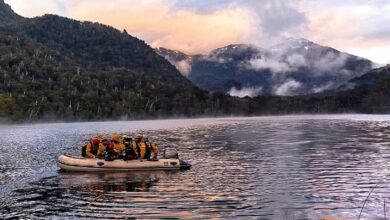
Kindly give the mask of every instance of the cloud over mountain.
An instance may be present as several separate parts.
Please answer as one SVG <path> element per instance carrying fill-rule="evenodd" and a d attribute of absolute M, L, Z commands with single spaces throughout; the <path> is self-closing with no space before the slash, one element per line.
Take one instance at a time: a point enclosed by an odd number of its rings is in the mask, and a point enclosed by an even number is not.
<path fill-rule="evenodd" d="M 226 93 L 232 96 L 243 98 L 244 97 L 253 97 L 258 96 L 262 94 L 262 88 L 260 87 L 246 87 L 239 89 L 235 88 L 237 87 L 233 87 Z"/>
<path fill-rule="evenodd" d="M 189 79 L 196 85 L 208 90 L 222 92 L 241 97 L 246 96 L 255 96 L 261 94 L 267 94 L 283 96 L 288 96 L 312 94 L 334 89 L 353 78 L 361 75 L 368 71 L 372 68 L 372 63 L 368 60 L 338 51 L 332 48 L 322 46 L 313 42 L 303 39 L 286 38 L 279 43 L 269 48 L 263 48 L 252 45 L 241 44 L 231 45 L 213 50 L 209 54 L 201 55 L 187 55 L 181 52 L 162 48 L 157 49 L 157 52 L 168 60 L 174 65 Z"/>

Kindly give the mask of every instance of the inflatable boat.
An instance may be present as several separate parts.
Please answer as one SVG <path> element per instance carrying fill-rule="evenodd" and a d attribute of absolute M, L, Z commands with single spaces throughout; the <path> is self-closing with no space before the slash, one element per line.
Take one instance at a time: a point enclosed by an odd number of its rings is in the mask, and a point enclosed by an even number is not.
<path fill-rule="evenodd" d="M 74 172 L 82 172 L 105 171 L 142 171 L 146 170 L 150 171 L 155 170 L 173 170 L 188 169 L 192 166 L 190 164 L 182 160 L 176 159 L 169 159 L 147 160 L 130 160 L 126 161 L 118 159 L 113 161 L 107 161 L 103 159 L 94 159 L 64 155 L 60 155 L 57 160 L 57 164 L 63 171 Z"/>

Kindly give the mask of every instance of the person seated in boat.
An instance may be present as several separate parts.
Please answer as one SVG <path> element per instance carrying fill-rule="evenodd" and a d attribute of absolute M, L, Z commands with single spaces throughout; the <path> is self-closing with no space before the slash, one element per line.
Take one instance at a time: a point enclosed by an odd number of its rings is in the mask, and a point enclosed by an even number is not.
<path fill-rule="evenodd" d="M 108 140 L 103 138 L 101 139 L 100 140 L 100 141 L 98 153 L 97 158 L 102 159 L 104 159 L 105 155 L 105 154 L 107 150 L 106 144 L 108 141 Z"/>
<path fill-rule="evenodd" d="M 97 158 L 102 157 L 105 151 L 105 147 L 101 146 L 101 140 L 98 138 L 94 138 L 86 145 L 86 149 L 85 151 L 86 157 L 91 158 Z"/>
<path fill-rule="evenodd" d="M 108 161 L 112 161 L 116 159 L 117 159 L 117 155 L 114 150 L 114 145 L 110 140 L 106 140 L 104 143 L 104 145 L 106 149 L 104 156 L 105 160 Z"/>
<path fill-rule="evenodd" d="M 116 159 L 122 158 L 122 153 L 125 149 L 125 147 L 123 143 L 122 143 L 120 139 L 121 139 L 119 134 L 113 134 L 111 138 L 111 141 L 106 142 L 105 145 L 106 150 L 105 155 L 105 160 L 110 161 L 112 161 Z"/>
<path fill-rule="evenodd" d="M 120 158 L 122 154 L 122 153 L 125 149 L 125 145 L 122 143 L 121 138 L 119 134 L 113 134 L 112 137 L 111 142 L 113 145 L 113 151 L 115 152 L 116 158 Z"/>
<path fill-rule="evenodd" d="M 144 136 L 142 140 L 142 142 L 144 142 L 146 144 L 147 148 L 151 150 L 151 153 L 153 153 L 153 155 L 152 159 L 156 160 L 159 152 L 157 145 L 149 141 L 149 138 L 146 136 Z M 150 153 L 149 155 L 151 156 Z"/>
<path fill-rule="evenodd" d="M 122 137 L 124 146 L 125 146 L 125 149 L 122 154 L 124 160 L 132 160 L 137 159 L 137 155 L 135 151 L 132 146 L 132 142 L 133 142 L 131 137 L 127 135 L 123 135 Z"/>
<path fill-rule="evenodd" d="M 151 159 L 151 155 L 153 152 L 153 160 L 156 160 L 158 155 L 158 150 L 157 145 L 153 144 L 150 143 L 147 137 L 142 137 L 144 136 L 140 134 L 136 134 L 135 139 L 135 141 L 133 141 L 133 148 L 137 154 L 138 158 L 140 159 L 144 159 L 148 160 Z"/>

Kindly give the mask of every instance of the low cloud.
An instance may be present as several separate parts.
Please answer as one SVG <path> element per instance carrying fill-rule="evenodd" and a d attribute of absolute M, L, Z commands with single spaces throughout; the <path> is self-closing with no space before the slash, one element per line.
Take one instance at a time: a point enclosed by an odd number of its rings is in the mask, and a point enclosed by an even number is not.
<path fill-rule="evenodd" d="M 323 73 L 332 73 L 338 74 L 342 73 L 349 74 L 349 71 L 344 69 L 345 67 L 346 62 L 348 58 L 348 55 L 343 53 L 327 52 L 326 54 L 322 55 L 318 54 L 318 59 L 312 62 L 313 69 L 317 71 L 316 72 L 320 74 Z"/>
<path fill-rule="evenodd" d="M 261 95 L 262 91 L 262 88 L 260 87 L 244 87 L 241 89 L 237 89 L 236 87 L 232 87 L 228 93 L 230 96 L 241 97 L 239 98 L 248 97 L 253 97 Z"/>
<path fill-rule="evenodd" d="M 247 65 L 244 65 L 249 69 L 260 70 L 264 70 L 268 69 L 271 73 L 275 74 L 282 73 L 297 71 L 299 68 L 307 66 L 307 62 L 304 56 L 300 54 L 295 54 L 284 56 L 279 55 L 284 53 L 280 50 L 276 54 L 250 59 Z"/>
<path fill-rule="evenodd" d="M 288 72 L 290 69 L 289 65 L 287 63 L 271 58 L 266 58 L 263 57 L 259 58 L 251 59 L 249 62 L 249 69 L 259 70 L 263 70 L 267 69 L 271 71 L 273 73 L 281 73 Z"/>
<path fill-rule="evenodd" d="M 192 67 L 191 66 L 191 62 L 192 61 L 188 60 L 175 61 L 167 60 L 176 67 L 182 75 L 187 76 L 189 76 L 191 72 Z"/>
<path fill-rule="evenodd" d="M 288 79 L 288 80 L 279 86 L 275 86 L 277 87 L 273 90 L 275 90 L 275 94 L 281 96 L 292 96 L 297 95 L 297 91 L 302 87 L 302 84 L 299 82 L 293 79 Z"/>
<path fill-rule="evenodd" d="M 328 90 L 332 89 L 334 85 L 334 83 L 330 82 L 328 82 L 328 83 L 320 85 L 321 86 L 317 86 L 313 88 L 312 87 L 312 92 L 314 93 L 318 93 Z"/>
<path fill-rule="evenodd" d="M 273 47 L 267 55 L 259 55 L 245 63 L 243 66 L 248 69 L 259 70 L 269 70 L 276 78 L 280 77 L 285 73 L 289 73 L 297 71 L 302 68 L 310 69 L 316 76 L 325 75 L 342 74 L 349 75 L 351 72 L 346 69 L 346 62 L 348 61 L 349 55 L 344 53 L 340 53 L 329 49 L 320 48 L 319 46 L 308 41 L 302 42 L 299 40 L 294 41 L 290 40 L 290 43 L 285 43 L 277 48 Z"/>
<path fill-rule="evenodd" d="M 306 60 L 304 56 L 300 54 L 294 54 L 292 55 L 287 57 L 286 60 L 290 67 L 297 68 L 304 66 L 306 66 L 307 65 Z"/>
<path fill-rule="evenodd" d="M 199 57 L 201 58 L 199 59 L 212 62 L 216 62 L 221 64 L 226 63 L 232 61 L 231 59 L 228 59 L 216 56 L 217 55 L 210 55 L 206 56 Z"/>

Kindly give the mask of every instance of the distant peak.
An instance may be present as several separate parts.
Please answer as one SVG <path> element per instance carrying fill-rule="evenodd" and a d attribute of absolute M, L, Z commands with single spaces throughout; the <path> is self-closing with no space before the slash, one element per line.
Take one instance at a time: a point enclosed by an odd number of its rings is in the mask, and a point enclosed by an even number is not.
<path fill-rule="evenodd" d="M 160 48 L 156 48 L 155 50 L 161 53 L 167 53 L 172 54 L 183 55 L 187 56 L 188 55 L 178 50 L 175 50 L 162 47 L 158 47 Z"/>
<path fill-rule="evenodd" d="M 162 52 L 180 53 L 183 53 L 181 51 L 175 50 L 170 49 L 162 47 L 157 48 L 155 49 Z"/>
<path fill-rule="evenodd" d="M 287 41 L 292 42 L 304 44 L 305 43 L 312 43 L 312 42 L 304 38 L 294 38 L 290 37 L 286 39 Z"/>
<path fill-rule="evenodd" d="M 216 50 L 224 50 L 239 49 L 244 49 L 252 47 L 252 45 L 248 44 L 229 44 L 231 45 L 227 45 L 227 46 L 215 49 Z"/>
<path fill-rule="evenodd" d="M 290 38 L 285 38 L 283 39 L 278 43 L 270 48 L 271 50 L 275 51 L 279 50 L 294 49 L 304 48 L 304 49 L 308 50 L 312 47 L 316 45 L 318 45 L 311 41 L 304 38 L 296 38 L 288 37 Z"/>
<path fill-rule="evenodd" d="M 210 54 L 214 55 L 218 55 L 228 53 L 238 53 L 251 51 L 254 52 L 260 51 L 263 49 L 251 44 L 231 44 L 224 47 L 218 48 L 211 51 Z"/>
<path fill-rule="evenodd" d="M 223 60 L 223 62 L 229 61 L 234 62 L 239 62 L 247 60 L 264 55 L 264 54 L 268 52 L 264 49 L 251 44 L 231 44 L 224 47 L 216 49 L 211 51 L 207 56 L 213 59 L 217 58 Z"/>
<path fill-rule="evenodd" d="M 159 55 L 164 57 L 166 58 L 168 57 L 175 60 L 183 60 L 189 58 L 189 56 L 181 51 L 168 49 L 163 47 L 158 47 L 160 48 L 156 48 L 155 50 Z"/>

